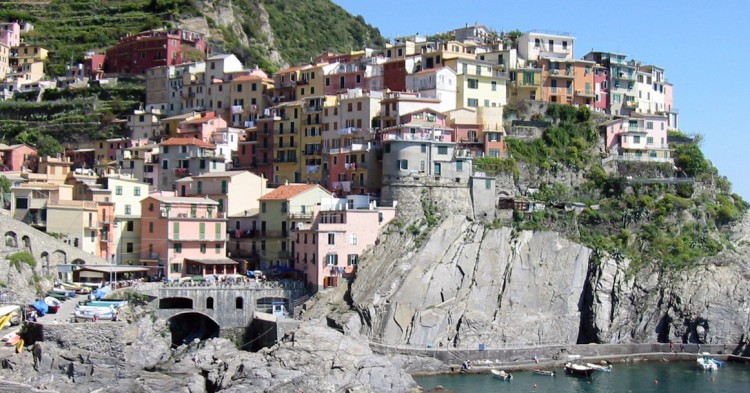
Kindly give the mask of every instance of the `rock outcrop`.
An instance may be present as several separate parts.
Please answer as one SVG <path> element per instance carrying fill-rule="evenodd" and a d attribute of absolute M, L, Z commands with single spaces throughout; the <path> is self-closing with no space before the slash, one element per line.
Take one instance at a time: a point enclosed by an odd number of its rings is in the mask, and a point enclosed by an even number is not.
<path fill-rule="evenodd" d="M 734 231 L 736 247 L 704 261 L 695 269 L 675 272 L 641 269 L 632 274 L 629 260 L 599 254 L 554 232 L 536 231 L 515 231 L 510 228 L 490 228 L 457 215 L 444 218 L 421 248 L 407 235 L 393 231 L 382 236 L 380 242 L 361 262 L 357 280 L 352 285 L 351 296 L 361 321 L 360 330 L 374 341 L 386 344 L 472 349 L 483 343 L 489 347 L 546 343 L 565 344 L 582 343 L 681 342 L 737 344 L 750 327 L 748 241 L 747 220 Z"/>
<path fill-rule="evenodd" d="M 281 391 L 328 392 L 344 391 L 363 392 L 410 392 L 418 387 L 413 379 L 387 358 L 372 353 L 366 341 L 353 338 L 327 327 L 308 324 L 296 330 L 275 346 L 256 353 L 241 351 L 230 340 L 218 338 L 170 349 L 170 334 L 163 320 L 155 320 L 145 313 L 129 324 L 108 322 L 52 325 L 44 328 L 44 341 L 37 341 L 29 350 L 19 354 L 7 352 L 0 360 L 0 389 L 18 387 L 20 382 L 29 387 L 59 391 L 145 392 L 158 391 L 188 392 L 193 393 L 222 391 L 231 392 L 258 392 Z"/>

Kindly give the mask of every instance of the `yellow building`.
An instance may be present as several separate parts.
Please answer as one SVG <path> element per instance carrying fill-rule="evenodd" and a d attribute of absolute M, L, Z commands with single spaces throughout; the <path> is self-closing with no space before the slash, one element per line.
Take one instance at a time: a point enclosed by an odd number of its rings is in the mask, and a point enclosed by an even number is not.
<path fill-rule="evenodd" d="M 254 121 L 270 104 L 266 97 L 269 92 L 274 87 L 273 80 L 267 77 L 265 73 L 261 74 L 253 73 L 253 74 L 234 77 L 230 83 L 230 93 L 231 111 L 230 126 L 248 128 L 254 126 Z"/>
<path fill-rule="evenodd" d="M 473 59 L 459 58 L 445 60 L 445 65 L 455 71 L 457 75 L 457 91 L 456 108 L 499 107 L 505 106 L 507 102 L 506 85 L 507 80 L 505 72 L 500 71 L 500 66 L 492 63 Z"/>
<path fill-rule="evenodd" d="M 288 266 L 294 269 L 294 244 L 291 237 L 292 233 L 300 223 L 311 224 L 315 206 L 319 204 L 322 198 L 330 198 L 332 194 L 317 184 L 288 184 L 280 187 L 259 198 L 260 206 L 259 220 L 260 228 L 258 235 L 260 239 L 260 249 L 261 267 L 266 268 L 270 266 Z"/>
<path fill-rule="evenodd" d="M 273 139 L 273 178 L 270 183 L 277 185 L 286 182 L 301 182 L 300 159 L 299 148 L 300 144 L 299 131 L 302 127 L 303 110 L 302 107 L 305 104 L 301 101 L 291 101 L 278 105 L 274 107 L 279 119 L 274 122 Z"/>
<path fill-rule="evenodd" d="M 522 68 L 515 69 L 509 72 L 510 79 L 508 83 L 509 91 L 509 98 L 512 100 L 537 100 L 542 98 L 542 84 L 543 78 L 542 73 L 542 69 L 534 64 L 530 64 Z"/>
<path fill-rule="evenodd" d="M 28 64 L 47 59 L 48 55 L 48 50 L 42 46 L 21 44 L 21 46 L 13 47 L 11 51 L 10 64 L 13 66 Z"/>

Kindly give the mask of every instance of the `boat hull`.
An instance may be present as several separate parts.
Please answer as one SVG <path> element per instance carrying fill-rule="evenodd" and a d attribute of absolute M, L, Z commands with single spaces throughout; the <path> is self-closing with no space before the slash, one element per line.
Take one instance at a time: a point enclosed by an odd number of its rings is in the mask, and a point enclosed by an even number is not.
<path fill-rule="evenodd" d="M 588 367 L 576 365 L 571 365 L 569 364 L 565 366 L 565 370 L 566 374 L 571 375 L 589 377 L 594 371 L 594 369 Z"/>

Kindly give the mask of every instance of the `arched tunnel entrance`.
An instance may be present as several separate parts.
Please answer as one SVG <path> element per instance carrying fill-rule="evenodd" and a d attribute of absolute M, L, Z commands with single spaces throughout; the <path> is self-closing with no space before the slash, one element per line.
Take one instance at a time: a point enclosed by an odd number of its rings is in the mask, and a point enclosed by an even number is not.
<path fill-rule="evenodd" d="M 180 345 L 189 343 L 196 339 L 203 340 L 218 337 L 220 332 L 220 327 L 213 319 L 201 313 L 195 312 L 186 312 L 174 316 L 168 319 L 169 326 L 172 336 L 172 345 L 175 347 Z"/>

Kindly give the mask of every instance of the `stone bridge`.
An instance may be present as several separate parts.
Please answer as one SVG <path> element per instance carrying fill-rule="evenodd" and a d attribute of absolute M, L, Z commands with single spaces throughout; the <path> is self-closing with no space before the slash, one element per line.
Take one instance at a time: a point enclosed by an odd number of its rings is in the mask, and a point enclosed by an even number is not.
<path fill-rule="evenodd" d="M 293 313 L 295 307 L 308 298 L 304 282 L 295 281 L 273 282 L 257 282 L 253 281 L 230 284 L 220 283 L 141 283 L 132 290 L 154 297 L 153 305 L 158 311 L 158 317 L 168 320 L 183 314 L 198 313 L 209 318 L 223 330 L 228 329 L 239 329 L 248 327 L 253 319 L 255 311 L 271 313 L 271 302 L 283 302 L 288 313 Z"/>
<path fill-rule="evenodd" d="M 29 251 L 40 264 L 43 274 L 47 275 L 51 274 L 56 276 L 58 265 L 73 264 L 109 264 L 106 260 L 60 241 L 22 222 L 0 214 L 0 234 L 4 235 L 0 249 L 0 257 L 7 256 L 19 251 Z"/>

